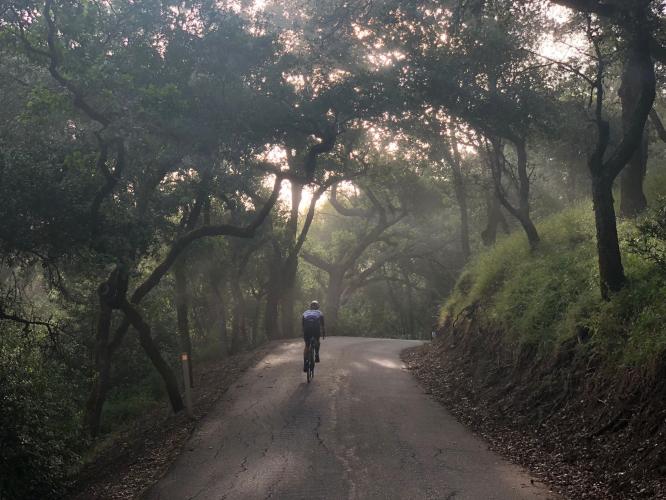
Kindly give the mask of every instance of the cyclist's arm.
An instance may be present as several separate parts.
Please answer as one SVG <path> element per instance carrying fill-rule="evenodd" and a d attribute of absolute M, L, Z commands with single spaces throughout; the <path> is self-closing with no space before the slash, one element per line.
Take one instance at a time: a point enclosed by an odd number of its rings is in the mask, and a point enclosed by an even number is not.
<path fill-rule="evenodd" d="M 320 322 L 322 330 L 322 334 L 323 338 L 326 338 L 326 333 L 324 320 L 324 316 L 322 313 L 320 317 Z"/>

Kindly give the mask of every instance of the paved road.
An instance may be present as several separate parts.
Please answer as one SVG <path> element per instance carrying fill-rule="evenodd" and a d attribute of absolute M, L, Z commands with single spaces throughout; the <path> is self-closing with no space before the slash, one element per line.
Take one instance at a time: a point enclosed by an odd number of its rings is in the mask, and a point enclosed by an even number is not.
<path fill-rule="evenodd" d="M 336 337 L 327 339 L 322 343 L 322 361 L 311 384 L 307 384 L 302 369 L 301 342 L 280 343 L 273 352 L 245 374 L 201 424 L 183 453 L 165 476 L 147 495 L 151 499 L 355 499 L 539 499 L 554 498 L 546 488 L 532 485 L 526 473 L 487 450 L 487 446 L 458 423 L 438 404 L 429 398 L 405 369 L 399 357 L 401 350 L 419 343 L 412 341 Z"/>

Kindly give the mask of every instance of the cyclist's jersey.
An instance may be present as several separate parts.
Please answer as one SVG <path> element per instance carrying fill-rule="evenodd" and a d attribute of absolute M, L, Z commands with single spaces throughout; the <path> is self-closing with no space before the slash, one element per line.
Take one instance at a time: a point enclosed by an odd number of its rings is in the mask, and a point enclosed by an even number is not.
<path fill-rule="evenodd" d="M 321 329 L 324 325 L 324 317 L 323 313 L 319 310 L 309 309 L 304 312 L 302 317 L 302 321 L 303 331 L 304 335 L 315 336 L 319 337 Z"/>

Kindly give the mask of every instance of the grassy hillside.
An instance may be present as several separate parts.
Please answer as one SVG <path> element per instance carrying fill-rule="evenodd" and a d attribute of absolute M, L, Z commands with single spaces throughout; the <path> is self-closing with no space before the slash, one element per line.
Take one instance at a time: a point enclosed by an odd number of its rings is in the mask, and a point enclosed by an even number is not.
<path fill-rule="evenodd" d="M 439 340 L 405 355 L 409 366 L 433 395 L 447 406 L 459 419 L 479 432 L 496 450 L 512 458 L 552 484 L 566 498 L 666 498 L 666 448 L 662 437 L 666 434 L 666 226 L 666 207 L 662 200 L 660 209 L 637 221 L 621 221 L 619 226 L 625 270 L 629 283 L 607 303 L 600 298 L 593 213 L 590 203 L 584 203 L 547 218 L 538 225 L 542 240 L 540 248 L 532 253 L 521 231 L 508 236 L 468 264 L 447 302 L 442 306 Z"/>
<path fill-rule="evenodd" d="M 503 239 L 493 248 L 479 255 L 462 274 L 452 295 L 442 308 L 441 325 L 451 325 L 467 311 L 474 310 L 475 317 L 484 331 L 501 331 L 504 343 L 516 347 L 531 347 L 543 355 L 555 351 L 565 343 L 569 345 L 572 339 L 597 351 L 614 364 L 623 366 L 649 363 L 666 349 L 666 282 L 656 263 L 629 251 L 629 241 L 639 233 L 634 222 L 621 221 L 619 225 L 625 270 L 630 284 L 609 302 L 602 301 L 599 292 L 592 206 L 585 202 L 549 218 L 537 225 L 543 240 L 540 249 L 531 253 L 523 233 L 517 232 Z"/>

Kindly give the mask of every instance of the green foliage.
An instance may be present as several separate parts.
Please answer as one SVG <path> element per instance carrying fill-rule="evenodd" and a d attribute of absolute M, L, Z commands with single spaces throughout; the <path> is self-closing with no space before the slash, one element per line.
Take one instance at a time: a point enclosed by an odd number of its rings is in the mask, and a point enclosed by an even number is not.
<path fill-rule="evenodd" d="M 517 233 L 503 239 L 492 249 L 478 256 L 467 268 L 460 278 L 454 292 L 442 309 L 441 322 L 457 318 L 464 309 L 474 304 L 480 304 L 477 314 L 484 328 L 504 332 L 506 344 L 532 345 L 547 353 L 573 338 L 582 343 L 588 342 L 608 359 L 618 363 L 645 363 L 666 350 L 666 329 L 664 305 L 666 290 L 657 262 L 648 255 L 625 253 L 624 264 L 630 284 L 606 303 L 599 297 L 593 214 L 588 203 L 564 211 L 547 219 L 538 226 L 544 240 L 538 250 L 531 253 L 523 235 Z M 631 222 L 625 222 L 620 225 L 625 251 L 631 244 L 630 236 L 635 230 Z"/>
<path fill-rule="evenodd" d="M 666 199 L 660 199 L 660 207 L 649 214 L 639 221 L 637 228 L 636 235 L 628 240 L 628 246 L 630 251 L 653 263 L 662 274 L 666 274 Z"/>
<path fill-rule="evenodd" d="M 60 113 L 67 109 L 69 104 L 68 100 L 64 94 L 55 92 L 50 89 L 41 87 L 35 87 L 30 93 L 25 105 L 25 111 L 17 118 L 26 125 L 48 125 L 49 121 L 52 121 L 56 113 Z"/>
<path fill-rule="evenodd" d="M 77 450 L 79 446 L 77 401 L 71 399 L 77 392 L 76 387 L 67 379 L 62 366 L 48 358 L 44 359 L 39 347 L 25 343 L 24 331 L 5 328 L 0 339 L 0 433 L 0 498 L 14 499 L 37 498 L 56 498 L 62 495 L 68 470 L 78 461 Z"/>
<path fill-rule="evenodd" d="M 145 414 L 149 410 L 155 408 L 157 404 L 165 399 L 163 386 L 161 380 L 156 372 L 152 371 L 146 376 L 128 387 L 117 387 L 109 396 L 108 401 L 104 408 L 102 432 L 107 433 L 123 428 L 130 422 Z"/>

